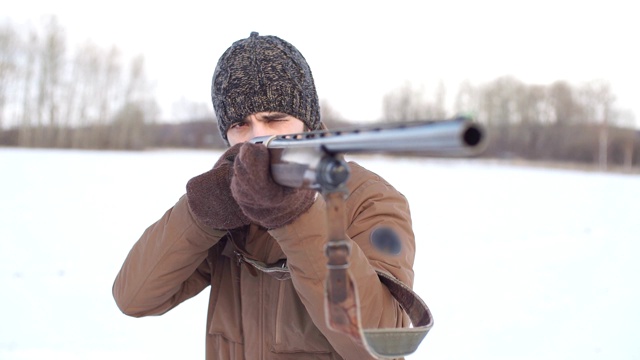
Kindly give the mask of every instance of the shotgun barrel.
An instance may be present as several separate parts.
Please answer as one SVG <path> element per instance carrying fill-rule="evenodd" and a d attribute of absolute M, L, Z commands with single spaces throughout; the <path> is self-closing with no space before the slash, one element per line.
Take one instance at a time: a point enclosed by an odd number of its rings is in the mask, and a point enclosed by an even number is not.
<path fill-rule="evenodd" d="M 391 125 L 384 125 L 332 130 L 322 130 L 293 134 L 258 137 L 253 139 L 252 143 L 261 143 L 272 149 L 318 148 L 329 154 L 348 153 L 416 153 L 423 156 L 444 157 L 461 157 L 477 155 L 482 151 L 485 138 L 484 129 L 478 124 L 467 118 L 455 118 L 450 120 L 428 121 Z"/>
<path fill-rule="evenodd" d="M 395 125 L 386 125 L 337 130 L 323 130 L 292 134 L 257 137 L 250 142 L 266 145 L 270 152 L 272 179 L 283 186 L 311 188 L 325 192 L 335 190 L 345 184 L 350 174 L 350 168 L 342 155 L 346 153 L 400 153 L 434 157 L 463 157 L 476 155 L 482 151 L 485 135 L 482 127 L 467 118 L 457 118 L 448 120 L 419 122 Z"/>

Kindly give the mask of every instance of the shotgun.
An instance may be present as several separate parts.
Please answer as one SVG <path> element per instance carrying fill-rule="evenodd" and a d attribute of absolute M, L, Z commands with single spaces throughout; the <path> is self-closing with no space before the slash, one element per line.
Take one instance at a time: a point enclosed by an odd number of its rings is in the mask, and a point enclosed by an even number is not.
<path fill-rule="evenodd" d="M 378 276 L 411 319 L 412 328 L 362 329 L 359 304 L 355 283 L 349 272 L 349 260 L 351 245 L 345 232 L 345 197 L 347 190 L 346 183 L 349 177 L 349 166 L 342 156 L 346 153 L 410 153 L 424 156 L 447 157 L 473 156 L 479 154 L 483 147 L 485 135 L 481 126 L 466 118 L 455 119 L 337 130 L 325 130 L 283 135 L 267 136 L 254 138 L 250 142 L 267 145 L 270 155 L 272 178 L 281 185 L 314 189 L 321 193 L 326 202 L 327 230 L 327 242 L 325 246 L 328 273 L 325 285 L 325 318 L 328 326 L 335 331 L 340 332 L 363 344 L 372 356 L 379 358 L 396 358 L 405 356 L 414 352 L 433 325 L 431 313 L 424 301 L 408 287 L 386 273 L 378 272 Z"/>
<path fill-rule="evenodd" d="M 341 154 L 382 153 L 408 154 L 431 157 L 466 157 L 478 155 L 482 152 L 485 142 L 484 128 L 465 116 L 446 120 L 416 122 L 391 125 L 390 124 L 353 128 L 332 130 L 322 130 L 293 134 L 257 137 L 250 142 L 266 145 L 270 150 L 271 162 L 271 175 L 276 182 L 284 186 L 312 188 L 321 191 L 332 191 L 344 184 L 349 177 L 349 169 Z"/>

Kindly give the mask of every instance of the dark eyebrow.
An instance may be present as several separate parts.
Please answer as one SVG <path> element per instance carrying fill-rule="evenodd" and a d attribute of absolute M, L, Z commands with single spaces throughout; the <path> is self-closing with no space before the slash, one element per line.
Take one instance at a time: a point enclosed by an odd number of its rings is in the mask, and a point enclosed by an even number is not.
<path fill-rule="evenodd" d="M 243 119 L 233 122 L 231 125 L 240 124 L 245 124 L 249 121 L 246 119 L 247 118 Z"/>
<path fill-rule="evenodd" d="M 277 112 L 276 112 L 272 112 L 264 116 L 264 120 L 265 118 L 267 121 L 280 120 L 288 117 L 291 116 L 285 113 Z"/>

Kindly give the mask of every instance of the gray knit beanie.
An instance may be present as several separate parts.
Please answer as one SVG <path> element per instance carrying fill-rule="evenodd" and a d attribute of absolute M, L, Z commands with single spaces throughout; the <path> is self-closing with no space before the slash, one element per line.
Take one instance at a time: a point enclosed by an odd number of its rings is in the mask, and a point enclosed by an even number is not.
<path fill-rule="evenodd" d="M 318 98 L 311 71 L 303 55 L 291 44 L 275 36 L 261 36 L 256 32 L 252 32 L 248 38 L 234 42 L 219 59 L 213 77 L 211 94 L 221 136 L 228 143 L 227 130 L 233 124 L 256 112 L 269 111 L 286 113 L 299 119 L 311 130 L 321 129 L 321 125 Z"/>

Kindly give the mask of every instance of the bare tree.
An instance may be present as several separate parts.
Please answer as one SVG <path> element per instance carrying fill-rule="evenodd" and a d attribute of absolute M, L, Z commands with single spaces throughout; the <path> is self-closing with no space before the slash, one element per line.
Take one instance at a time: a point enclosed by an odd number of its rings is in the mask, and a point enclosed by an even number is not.
<path fill-rule="evenodd" d="M 578 103 L 578 96 L 575 88 L 565 81 L 556 81 L 549 86 L 549 100 L 554 112 L 555 121 L 558 123 L 567 124 L 574 124 L 584 122 L 584 115 L 582 106 Z"/>
<path fill-rule="evenodd" d="M 91 42 L 86 42 L 77 51 L 73 61 L 73 69 L 71 81 L 73 88 L 73 95 L 72 104 L 69 109 L 71 121 L 71 124 L 77 128 L 71 140 L 71 147 L 88 148 L 94 147 L 99 141 L 99 133 L 101 124 L 99 104 L 101 103 L 100 96 L 103 96 L 104 92 L 102 80 L 103 74 L 104 62 L 108 55 L 105 51 L 101 49 Z"/>
<path fill-rule="evenodd" d="M 423 86 L 416 88 L 407 81 L 404 85 L 386 94 L 383 98 L 383 116 L 385 121 L 396 122 L 401 122 L 432 119 L 443 119 L 446 113 L 445 104 L 446 89 L 441 81 L 436 91 L 435 100 L 430 100 Z"/>
<path fill-rule="evenodd" d="M 519 131 L 512 126 L 518 124 L 522 121 L 523 116 L 519 107 L 520 102 L 519 100 L 525 93 L 525 86 L 522 82 L 511 76 L 504 76 L 480 87 L 478 97 L 478 120 L 491 128 L 492 136 L 492 144 L 496 149 L 500 149 L 501 156 L 512 156 L 517 153 Z"/>
<path fill-rule="evenodd" d="M 524 87 L 515 100 L 518 113 L 519 124 L 511 126 L 517 126 L 517 137 L 518 141 L 517 150 L 520 154 L 528 158 L 535 158 L 549 151 L 549 139 L 545 135 L 545 127 L 552 123 L 552 110 L 548 101 L 547 90 L 545 86 L 539 85 L 533 85 Z M 548 154 L 543 157 L 549 157 Z"/>
<path fill-rule="evenodd" d="M 6 113 L 6 107 L 11 95 L 15 90 L 18 69 L 17 62 L 17 47 L 18 39 L 16 34 L 10 26 L 6 25 L 2 25 L 0 28 L 0 130 L 4 128 Z"/>
<path fill-rule="evenodd" d="M 62 100 L 62 78 L 64 71 L 64 59 L 66 48 L 66 42 L 64 32 L 58 23 L 56 17 L 51 17 L 45 28 L 45 32 L 39 58 L 39 82 L 37 100 L 37 116 L 39 140 L 39 146 L 50 146 L 54 144 L 56 134 L 58 130 L 59 110 L 58 105 Z"/>
<path fill-rule="evenodd" d="M 615 139 L 618 143 L 615 147 L 619 152 L 619 156 L 621 157 L 620 161 L 624 169 L 631 170 L 634 160 L 634 154 L 637 142 L 638 132 L 635 128 L 635 115 L 629 110 L 619 110 L 613 112 L 612 118 L 616 119 L 616 123 L 619 127 L 619 136 Z"/>
<path fill-rule="evenodd" d="M 145 146 L 144 141 L 140 138 L 143 133 L 142 129 L 145 123 L 145 115 L 142 106 L 143 98 L 146 85 L 144 75 L 144 58 L 141 56 L 133 59 L 130 65 L 128 80 L 124 88 L 124 92 L 120 108 L 114 116 L 111 122 L 111 129 L 108 140 L 108 147 L 121 149 L 132 148 L 142 148 Z"/>
<path fill-rule="evenodd" d="M 109 139 L 108 147 L 112 149 L 142 149 L 146 147 L 147 143 L 144 130 L 145 120 L 145 116 L 144 111 L 139 104 L 129 103 L 123 106 L 113 117 Z"/>
<path fill-rule="evenodd" d="M 80 135 L 83 148 L 108 148 L 110 133 L 108 128 L 116 113 L 123 107 L 121 99 L 124 98 L 124 90 L 122 86 L 122 68 L 119 49 L 114 46 L 107 50 L 95 48 L 94 52 L 89 54 L 85 61 L 86 68 L 85 73 L 86 78 L 85 82 L 86 90 L 86 108 L 82 108 L 81 120 L 87 124 L 85 131 Z"/>
<path fill-rule="evenodd" d="M 30 31 L 28 39 L 22 48 L 21 54 L 23 67 L 21 70 L 22 86 L 21 96 L 22 96 L 21 106 L 22 110 L 21 117 L 21 125 L 18 134 L 18 144 L 21 146 L 34 146 L 35 142 L 34 119 L 35 110 L 33 106 L 33 97 L 32 95 L 34 79 L 35 79 L 37 50 L 38 46 L 38 37 L 36 31 Z"/>
<path fill-rule="evenodd" d="M 125 94 L 121 83 L 122 75 L 121 53 L 117 47 L 113 46 L 107 53 L 106 56 L 100 64 L 100 70 L 98 84 L 99 84 L 97 101 L 98 105 L 98 111 L 97 120 L 100 125 L 106 125 L 111 117 L 115 108 L 119 108 L 121 103 L 118 98 Z"/>
<path fill-rule="evenodd" d="M 84 71 L 82 58 L 86 56 L 86 53 L 91 53 L 91 49 L 85 44 L 74 57 L 71 63 L 68 77 L 65 82 L 65 93 L 60 123 L 61 128 L 65 129 L 64 136 L 60 135 L 57 140 L 56 146 L 61 147 L 73 147 L 76 143 L 78 133 L 70 130 L 75 126 L 79 126 L 83 125 L 79 120 L 79 114 L 86 105 L 83 101 L 86 95 L 86 91 L 84 77 Z"/>
<path fill-rule="evenodd" d="M 383 118 L 387 121 L 391 122 L 398 121 L 405 121 L 413 117 L 413 114 L 412 114 L 416 96 L 410 84 L 406 83 L 405 85 L 385 95 L 383 99 Z"/>
<path fill-rule="evenodd" d="M 435 97 L 433 105 L 431 107 L 431 114 L 428 115 L 429 118 L 434 119 L 445 119 L 447 115 L 446 106 L 446 87 L 443 81 L 439 80 L 434 97 Z"/>
<path fill-rule="evenodd" d="M 598 149 L 598 163 L 601 169 L 607 169 L 608 165 L 609 127 L 611 122 L 612 106 L 615 99 L 611 91 L 610 83 L 600 80 L 595 80 L 584 85 L 582 91 L 583 105 L 590 119 L 599 124 Z"/>
<path fill-rule="evenodd" d="M 478 111 L 478 93 L 477 89 L 473 86 L 469 80 L 465 80 L 458 86 L 458 90 L 454 102 L 453 109 L 456 114 L 476 114 Z"/>
<path fill-rule="evenodd" d="M 522 82 L 511 76 L 503 76 L 481 87 L 479 99 L 479 119 L 487 124 L 501 126 L 505 126 L 511 124 L 520 122 L 522 115 L 519 110 L 517 98 L 518 100 L 524 92 L 525 85 Z"/>

